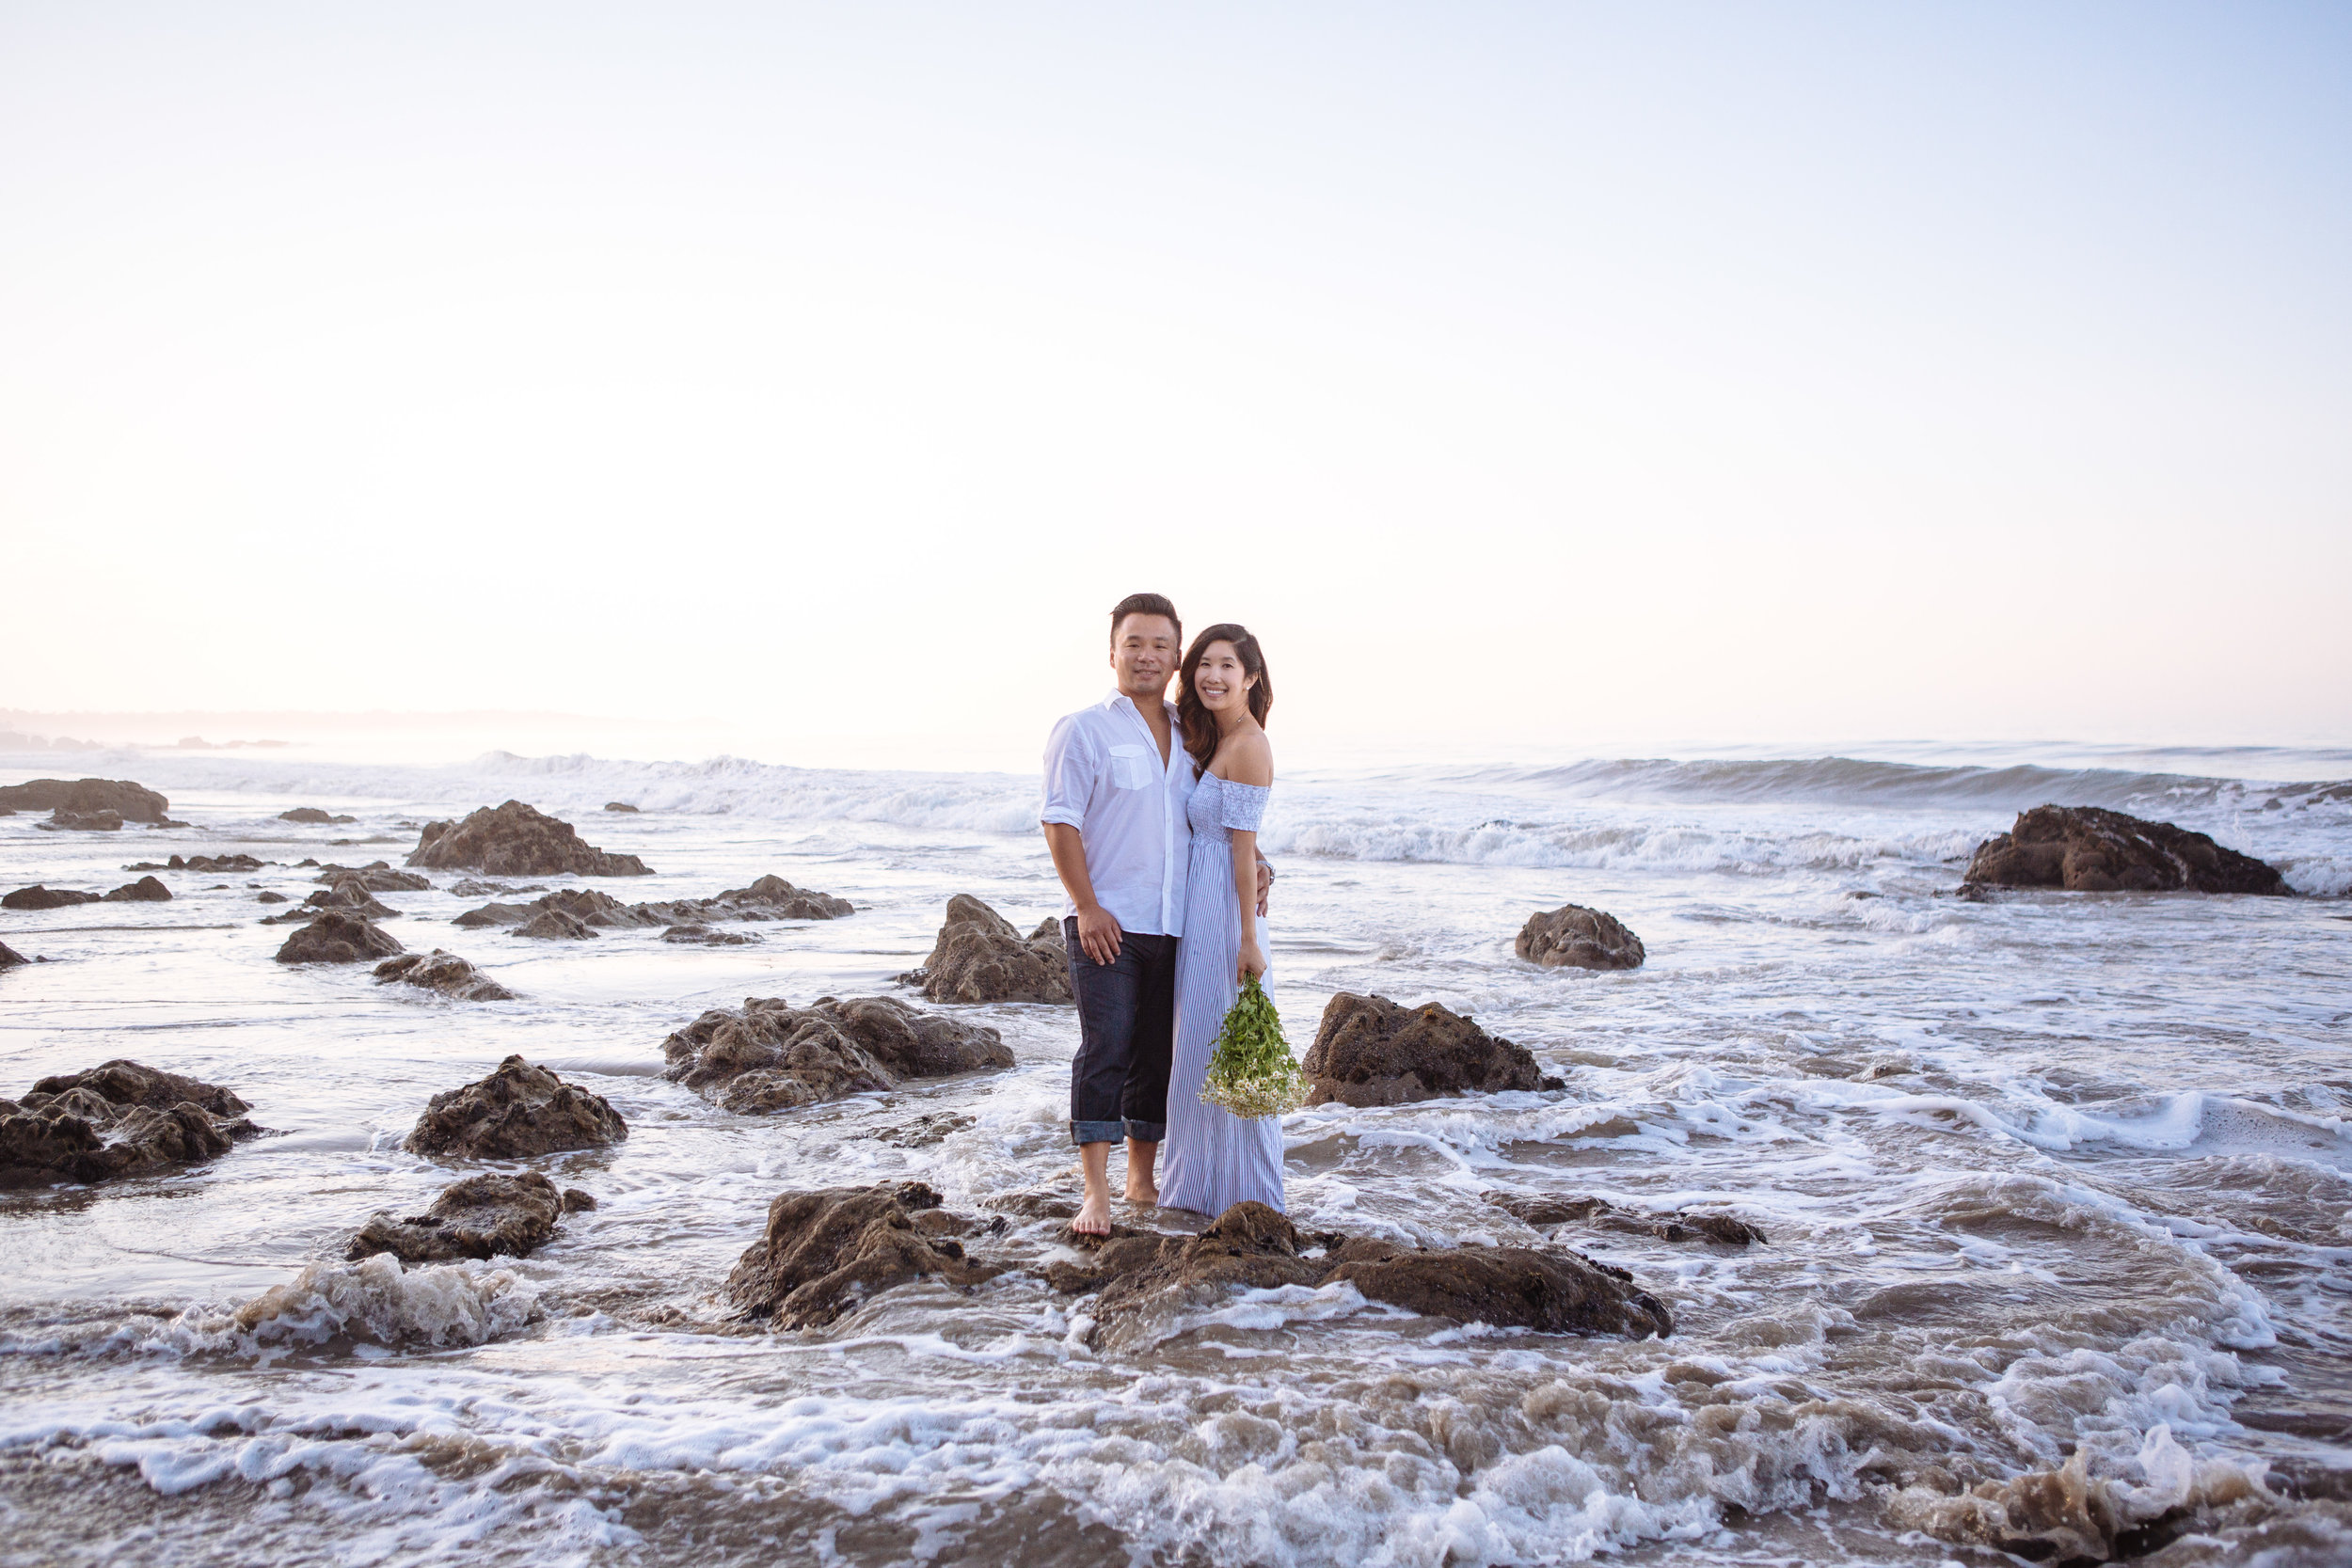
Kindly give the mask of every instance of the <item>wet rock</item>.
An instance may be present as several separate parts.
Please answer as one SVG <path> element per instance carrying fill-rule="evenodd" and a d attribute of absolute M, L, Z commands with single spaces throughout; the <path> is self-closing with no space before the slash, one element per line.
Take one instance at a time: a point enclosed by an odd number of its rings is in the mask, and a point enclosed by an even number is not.
<path fill-rule="evenodd" d="M 1532 916 L 1516 940 L 1515 950 L 1520 958 L 1547 967 L 1573 967 L 1596 970 L 1628 970 L 1642 966 L 1646 955 L 1638 936 L 1607 912 L 1571 904 Z"/>
<path fill-rule="evenodd" d="M 0 1188 L 64 1181 L 91 1182 L 215 1157 L 258 1130 L 244 1117 L 249 1107 L 230 1089 L 118 1059 L 81 1073 L 42 1078 L 18 1101 L 0 1101 Z"/>
<path fill-rule="evenodd" d="M 356 880 L 311 892 L 298 907 L 267 920 L 265 924 L 287 924 L 313 919 L 323 912 L 334 911 L 370 920 L 397 918 L 401 911 L 383 904 Z"/>
<path fill-rule="evenodd" d="M 575 916 L 557 909 L 543 909 L 513 929 L 514 936 L 543 940 L 587 940 L 596 938 L 598 932 Z"/>
<path fill-rule="evenodd" d="M 976 1125 L 976 1118 L 968 1116 L 942 1112 L 924 1115 L 912 1121 L 884 1130 L 876 1135 L 878 1142 L 903 1148 L 933 1147 L 952 1134 Z"/>
<path fill-rule="evenodd" d="M 400 942 L 362 917 L 340 911 L 326 911 L 292 934 L 274 957 L 279 963 L 349 963 L 388 958 L 405 951 Z"/>
<path fill-rule="evenodd" d="M 102 895 L 67 889 L 50 889 L 39 884 L 15 890 L 0 897 L 0 908 L 24 911 L 38 911 L 68 907 L 101 900 Z"/>
<path fill-rule="evenodd" d="M 437 948 L 429 954 L 403 954 L 377 964 L 373 972 L 379 984 L 399 981 L 462 1000 L 483 1002 L 513 999 L 515 994 L 485 974 L 462 958 Z"/>
<path fill-rule="evenodd" d="M 481 808 L 458 822 L 443 821 L 425 824 L 417 850 L 407 858 L 407 865 L 425 868 L 471 869 L 500 876 L 547 876 L 569 873 L 584 876 L 632 876 L 652 874 L 637 856 L 607 853 L 582 842 L 572 826 L 513 799 L 495 808 Z"/>
<path fill-rule="evenodd" d="M 670 927 L 662 932 L 661 941 L 674 943 L 711 945 L 737 945 L 756 943 L 760 939 L 753 934 L 723 932 L 704 925 L 683 925 Z"/>
<path fill-rule="evenodd" d="M 119 902 L 154 902 L 170 901 L 173 896 L 168 888 L 151 874 L 141 878 L 135 882 L 119 887 L 103 895 L 103 901 Z"/>
<path fill-rule="evenodd" d="M 773 874 L 762 875 L 745 888 L 725 891 L 710 901 L 691 900 L 682 902 L 703 909 L 707 917 L 715 917 L 719 910 L 725 909 L 733 919 L 834 919 L 854 913 L 854 906 L 848 900 L 818 891 L 803 889 Z"/>
<path fill-rule="evenodd" d="M 299 807 L 279 814 L 278 819 L 294 823 L 321 825 L 355 823 L 358 818 L 348 815 L 332 815 L 319 808 Z"/>
<path fill-rule="evenodd" d="M 272 891 L 263 891 L 256 895 L 256 901 L 266 904 L 279 904 L 290 902 L 287 895 Z"/>
<path fill-rule="evenodd" d="M 1637 1338 L 1672 1333 L 1671 1314 L 1655 1298 L 1634 1288 L 1629 1275 L 1570 1250 L 1477 1246 L 1420 1249 L 1331 1233 L 1304 1237 L 1285 1216 L 1263 1204 L 1246 1202 L 1228 1209 L 1209 1228 L 1194 1238 L 1131 1233 L 1097 1243 L 1088 1265 L 1056 1262 L 1047 1269 L 1049 1282 L 1066 1293 L 1099 1291 L 1095 1342 L 1112 1349 L 1139 1349 L 1180 1328 L 1185 1316 L 1227 1303 L 1236 1291 L 1348 1282 L 1367 1297 L 1428 1316 L 1561 1333 L 1616 1335 Z"/>
<path fill-rule="evenodd" d="M 516 1159 L 577 1148 L 600 1147 L 627 1139 L 627 1124 L 602 1097 L 564 1082 L 557 1074 L 510 1054 L 484 1080 L 434 1097 L 403 1146 L 412 1153 L 449 1154 L 480 1159 Z"/>
<path fill-rule="evenodd" d="M 1002 1270 L 968 1258 L 961 1243 L 917 1225 L 917 1216 L 939 1209 L 940 1196 L 922 1182 L 906 1182 L 785 1194 L 771 1201 L 763 1237 L 744 1252 L 727 1280 L 726 1294 L 739 1312 L 786 1330 L 826 1324 L 882 1291 L 925 1277 L 938 1277 L 959 1286 L 976 1285 Z"/>
<path fill-rule="evenodd" d="M 1335 1101 L 1362 1108 L 1472 1094 L 1558 1087 L 1558 1080 L 1546 1080 L 1528 1050 L 1488 1034 L 1470 1020 L 1432 1002 L 1409 1010 L 1381 996 L 1340 992 L 1328 1002 L 1314 1041 L 1300 1065 L 1310 1083 L 1310 1105 Z"/>
<path fill-rule="evenodd" d="M 1568 1223 L 1583 1223 L 1622 1233 L 1646 1235 L 1676 1243 L 1701 1240 L 1739 1246 L 1765 1243 L 1767 1237 L 1759 1229 L 1730 1214 L 1679 1210 L 1661 1214 L 1628 1211 L 1593 1196 L 1534 1196 L 1489 1194 L 1486 1200 L 1538 1229 Z"/>
<path fill-rule="evenodd" d="M 111 813 L 123 819 L 161 824 L 167 820 L 167 798 L 131 782 L 87 779 L 72 782 L 44 778 L 0 788 L 0 806 L 13 810 L 89 815 Z"/>
<path fill-rule="evenodd" d="M 331 863 L 318 867 L 313 880 L 329 885 L 349 881 L 357 882 L 370 892 L 430 891 L 433 885 L 428 879 L 418 873 L 399 871 L 380 860 L 360 867 L 347 867 Z"/>
<path fill-rule="evenodd" d="M 468 928 L 480 928 L 487 927 L 513 927 L 524 924 L 539 911 L 535 905 L 493 902 L 474 910 L 466 911 L 453 918 L 453 924 Z"/>
<path fill-rule="evenodd" d="M 3 943 L 0 943 L 0 971 L 25 964 L 30 961 Z"/>
<path fill-rule="evenodd" d="M 2211 836 L 2100 808 L 2042 805 L 2020 814 L 2010 831 L 1988 840 L 1976 850 L 1963 878 L 1965 887 L 2044 888 L 2091 892 L 2166 891 L 2285 895 L 2292 891 L 2275 867 L 2215 843 Z"/>
<path fill-rule="evenodd" d="M 217 874 L 256 871 L 262 868 L 265 863 L 247 854 L 236 853 L 215 857 L 200 855 L 185 857 L 174 854 L 162 865 L 151 863 L 141 863 L 123 868 L 131 871 L 180 870 Z"/>
<path fill-rule="evenodd" d="M 83 814 L 58 810 L 49 819 L 34 824 L 37 828 L 52 831 L 111 832 L 122 830 L 126 819 L 114 811 L 103 811 Z"/>
<path fill-rule="evenodd" d="M 740 1114 L 763 1114 L 859 1093 L 898 1087 L 901 1081 L 1012 1066 L 1013 1056 L 997 1031 L 912 1008 L 888 998 L 821 999 L 802 1009 L 780 998 L 750 998 L 741 1009 L 712 1009 L 664 1040 L 665 1077 L 695 1090 L 725 1110 Z"/>
<path fill-rule="evenodd" d="M 1069 1003 L 1073 1001 L 1067 952 L 1059 922 L 1048 919 L 1025 938 L 991 906 L 969 895 L 957 895 L 948 901 L 946 921 L 924 966 L 898 977 L 901 983 L 918 987 L 930 1001 L 957 1003 Z"/>
<path fill-rule="evenodd" d="M 514 891 L 506 884 L 468 878 L 453 883 L 450 890 L 453 895 L 463 897 L 484 897 L 504 894 Z"/>
<path fill-rule="evenodd" d="M 633 804 L 620 801 L 608 801 L 602 808 L 605 812 L 613 813 L 637 814 L 640 808 Z"/>
<path fill-rule="evenodd" d="M 641 928 L 658 926 L 706 927 L 710 921 L 751 921 L 835 918 L 853 911 L 850 902 L 799 888 L 779 878 L 766 875 L 745 889 L 731 890 L 715 897 L 628 905 L 602 892 L 590 889 L 560 889 L 528 904 L 493 902 L 455 917 L 455 924 L 469 927 L 526 925 L 543 912 L 553 911 L 592 928 Z M 675 938 L 731 943 L 751 940 L 747 938 Z M 546 934 L 572 934 L 560 921 L 546 927 Z"/>
<path fill-rule="evenodd" d="M 425 1213 L 398 1219 L 387 1212 L 376 1213 L 346 1244 L 345 1259 L 354 1261 L 377 1253 L 389 1253 L 407 1263 L 528 1255 L 554 1236 L 560 1217 L 566 1212 L 564 1196 L 544 1175 L 531 1173 L 516 1176 L 486 1174 L 465 1179 L 441 1191 Z"/>
<path fill-rule="evenodd" d="M 562 1211 L 565 1213 L 593 1211 L 597 1207 L 597 1200 L 585 1191 L 576 1188 L 563 1189 L 561 1196 Z"/>

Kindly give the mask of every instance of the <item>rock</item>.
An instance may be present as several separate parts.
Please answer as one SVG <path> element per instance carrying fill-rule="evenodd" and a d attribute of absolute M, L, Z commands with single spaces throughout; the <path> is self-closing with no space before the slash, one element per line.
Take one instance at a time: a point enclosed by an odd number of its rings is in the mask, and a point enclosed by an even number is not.
<path fill-rule="evenodd" d="M 528 1173 L 517 1176 L 485 1174 L 467 1178 L 441 1191 L 425 1213 L 397 1220 L 388 1212 L 377 1212 L 346 1244 L 345 1259 L 355 1261 L 376 1253 L 390 1253 L 408 1264 L 500 1256 L 524 1257 L 553 1237 L 565 1206 L 564 1196 L 543 1174 Z"/>
<path fill-rule="evenodd" d="M 25 964 L 29 961 L 4 943 L 0 943 L 0 971 Z"/>
<path fill-rule="evenodd" d="M 103 901 L 120 902 L 140 901 L 154 902 L 170 901 L 173 896 L 168 888 L 153 876 L 150 875 L 141 878 L 135 882 L 119 887 L 104 895 Z"/>
<path fill-rule="evenodd" d="M 1339 992 L 1327 1004 L 1314 1041 L 1300 1065 L 1310 1083 L 1310 1105 L 1336 1101 L 1359 1108 L 1480 1093 L 1540 1089 L 1548 1084 L 1529 1051 L 1486 1033 L 1472 1021 L 1432 1002 L 1409 1010 L 1381 996 Z"/>
<path fill-rule="evenodd" d="M 234 1140 L 258 1132 L 244 1115 L 250 1107 L 229 1089 L 118 1059 L 84 1072 L 41 1079 L 18 1102 L 0 1101 L 0 1188 L 64 1181 L 90 1182 L 211 1158 L 228 1151 Z"/>
<path fill-rule="evenodd" d="M 685 925 L 671 927 L 662 932 L 661 940 L 667 942 L 712 945 L 737 945 L 756 943 L 760 939 L 751 934 L 723 932 L 704 925 Z"/>
<path fill-rule="evenodd" d="M 824 893 L 799 888 L 772 873 L 755 879 L 747 888 L 724 891 L 712 900 L 688 900 L 681 903 L 700 909 L 707 916 L 716 916 L 723 908 L 735 919 L 829 919 L 844 917 L 855 911 L 851 902 Z M 650 907 L 674 910 L 677 905 Z"/>
<path fill-rule="evenodd" d="M 278 819 L 289 822 L 318 825 L 349 824 L 358 821 L 357 816 L 346 815 L 331 815 L 318 808 L 301 807 L 279 814 Z"/>
<path fill-rule="evenodd" d="M 267 904 L 281 904 L 289 901 L 287 895 L 272 891 L 263 891 L 256 895 L 256 901 Z"/>
<path fill-rule="evenodd" d="M 1968 887 L 2043 888 L 2092 892 L 2143 891 L 2285 895 L 2292 891 L 2275 867 L 2219 845 L 2207 835 L 2096 807 L 2066 807 L 2047 804 L 2021 813 L 2010 832 L 1988 840 L 1975 851 L 1963 879 Z"/>
<path fill-rule="evenodd" d="M 1285 1216 L 1261 1203 L 1234 1204 L 1196 1238 L 1129 1233 L 1095 1244 L 1090 1265 L 1054 1262 L 1047 1270 L 1048 1282 L 1066 1293 L 1100 1291 L 1095 1339 L 1108 1349 L 1140 1349 L 1179 1327 L 1186 1316 L 1225 1304 L 1236 1291 L 1349 1281 L 1365 1296 L 1428 1316 L 1561 1333 L 1620 1335 L 1637 1338 L 1672 1334 L 1672 1318 L 1661 1302 L 1631 1286 L 1631 1275 L 1570 1251 L 1480 1246 L 1420 1249 L 1331 1233 L 1304 1238 Z"/>
<path fill-rule="evenodd" d="M 373 972 L 379 984 L 396 980 L 466 1001 L 513 1000 L 515 994 L 485 975 L 466 959 L 437 948 L 429 954 L 403 954 L 377 964 Z"/>
<path fill-rule="evenodd" d="M 741 1009 L 712 1009 L 664 1040 L 665 1077 L 697 1091 L 730 1113 L 761 1114 L 868 1091 L 896 1088 L 902 1080 L 1011 1067 L 1014 1058 L 994 1029 L 965 1024 L 942 1015 L 922 1013 L 888 998 L 821 999 L 803 1009 L 780 998 L 750 998 Z"/>
<path fill-rule="evenodd" d="M 1574 967 L 1596 970 L 1628 970 L 1640 967 L 1646 958 L 1643 943 L 1633 932 L 1607 912 L 1569 903 L 1559 910 L 1531 916 L 1516 941 L 1515 950 L 1520 958 L 1547 967 Z"/>
<path fill-rule="evenodd" d="M 605 812 L 613 813 L 637 814 L 640 808 L 633 804 L 620 801 L 608 801 L 602 808 Z"/>
<path fill-rule="evenodd" d="M 121 818 L 160 824 L 167 820 L 167 798 L 130 782 L 86 779 L 74 782 L 42 779 L 0 788 L 0 806 L 13 810 L 87 815 L 111 812 Z"/>
<path fill-rule="evenodd" d="M 72 813 L 59 809 L 47 820 L 34 824 L 38 828 L 50 831 L 111 832 L 122 830 L 125 819 L 114 811 L 103 811 L 85 814 Z"/>
<path fill-rule="evenodd" d="M 577 917 L 556 909 L 545 909 L 514 928 L 512 934 L 520 937 L 548 940 L 584 940 L 596 938 L 598 933 Z"/>
<path fill-rule="evenodd" d="M 563 1189 L 561 1196 L 562 1211 L 565 1213 L 593 1211 L 597 1207 L 597 1200 L 585 1191 L 576 1188 Z"/>
<path fill-rule="evenodd" d="M 476 1083 L 434 1096 L 403 1147 L 415 1154 L 454 1154 L 476 1159 L 519 1159 L 569 1149 L 605 1146 L 628 1138 L 627 1124 L 602 1097 L 563 1082 L 554 1072 L 530 1065 L 519 1055 L 510 1055 L 489 1075 Z"/>
<path fill-rule="evenodd" d="M 537 906 L 493 902 L 472 911 L 466 911 L 453 919 L 453 924 L 469 928 L 519 926 L 531 919 L 537 911 Z"/>
<path fill-rule="evenodd" d="M 918 987 L 930 1001 L 959 1003 L 1072 1003 L 1069 961 L 1059 922 L 1049 919 L 1025 939 L 1012 925 L 984 902 L 969 895 L 957 895 L 948 901 L 946 922 L 924 966 L 898 977 L 901 983 Z"/>
<path fill-rule="evenodd" d="M 430 891 L 433 885 L 428 879 L 420 874 L 396 870 L 380 859 L 362 867 L 346 867 L 332 863 L 319 867 L 312 880 L 329 885 L 355 880 L 370 892 Z"/>
<path fill-rule="evenodd" d="M 275 956 L 279 963 L 326 962 L 346 963 L 387 958 L 404 951 L 402 944 L 364 918 L 340 911 L 326 911 L 290 936 Z"/>
<path fill-rule="evenodd" d="M 332 911 L 371 920 L 397 918 L 401 911 L 385 905 L 374 897 L 360 882 L 351 880 L 313 892 L 306 896 L 299 907 L 275 918 L 271 923 L 280 924 L 314 918 L 320 912 Z"/>
<path fill-rule="evenodd" d="M 455 924 L 469 927 L 525 925 L 543 912 L 554 912 L 589 927 L 633 928 L 658 926 L 704 927 L 712 920 L 756 921 L 836 918 L 853 911 L 853 905 L 829 895 L 800 889 L 773 875 L 759 878 L 748 888 L 728 891 L 714 897 L 627 905 L 609 895 L 594 889 L 560 889 L 528 904 L 491 903 L 455 917 Z M 538 934 L 571 935 L 570 928 L 559 921 Z M 723 942 L 748 941 L 740 938 L 711 938 Z"/>
<path fill-rule="evenodd" d="M 822 1325 L 891 1287 L 926 1277 L 941 1277 L 957 1286 L 976 1285 L 1002 1271 L 969 1259 L 961 1243 L 916 1226 L 917 1215 L 939 1209 L 939 1195 L 921 1182 L 783 1194 L 771 1203 L 763 1237 L 744 1252 L 728 1277 L 726 1294 L 739 1312 L 786 1330 Z"/>
<path fill-rule="evenodd" d="M 52 890 L 39 884 L 15 890 L 0 898 L 0 907 L 11 910 L 46 910 L 72 906 L 102 899 L 101 895 L 72 890 Z"/>
<path fill-rule="evenodd" d="M 262 868 L 265 863 L 247 854 L 237 853 L 215 857 L 199 855 L 184 858 L 175 853 L 163 868 L 148 863 L 126 867 L 131 870 L 168 869 L 217 874 L 256 871 Z"/>
<path fill-rule="evenodd" d="M 510 800 L 495 808 L 479 809 L 459 822 L 439 821 L 424 825 L 418 848 L 405 863 L 415 867 L 479 870 L 492 875 L 531 877 L 571 873 L 583 876 L 632 876 L 652 874 L 637 856 L 606 853 L 582 842 L 572 826 L 517 800 Z"/>
<path fill-rule="evenodd" d="M 1671 1243 L 1702 1240 L 1740 1246 L 1764 1243 L 1768 1240 L 1761 1230 L 1727 1213 L 1703 1213 L 1680 1209 L 1665 1214 L 1642 1213 L 1621 1209 L 1600 1198 L 1589 1196 L 1558 1197 L 1488 1195 L 1487 1200 L 1538 1229 L 1572 1222 L 1582 1222 L 1623 1233 L 1653 1236 Z"/>
<path fill-rule="evenodd" d="M 910 1122 L 884 1130 L 875 1135 L 878 1142 L 903 1148 L 915 1148 L 934 1146 L 953 1134 L 976 1125 L 976 1117 L 946 1112 L 924 1114 Z"/>

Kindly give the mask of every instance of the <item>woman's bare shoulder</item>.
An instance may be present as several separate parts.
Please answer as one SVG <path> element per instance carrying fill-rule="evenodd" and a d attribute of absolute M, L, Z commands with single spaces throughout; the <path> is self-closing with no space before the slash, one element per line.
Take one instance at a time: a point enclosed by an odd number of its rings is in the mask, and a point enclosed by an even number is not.
<path fill-rule="evenodd" d="M 1262 787 L 1271 785 L 1274 777 L 1273 755 L 1269 740 L 1262 729 L 1252 733 L 1233 736 L 1224 742 L 1218 760 L 1218 772 L 1229 781 Z"/>

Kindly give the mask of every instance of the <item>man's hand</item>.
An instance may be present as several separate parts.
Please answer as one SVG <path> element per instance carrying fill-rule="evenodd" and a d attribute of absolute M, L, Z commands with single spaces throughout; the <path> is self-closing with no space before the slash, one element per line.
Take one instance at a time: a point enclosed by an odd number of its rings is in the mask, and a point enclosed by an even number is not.
<path fill-rule="evenodd" d="M 1116 918 L 1106 910 L 1097 905 L 1080 911 L 1076 915 L 1080 945 L 1087 957 L 1099 965 L 1108 966 L 1117 960 L 1122 947 L 1122 932 Z"/>
<path fill-rule="evenodd" d="M 1274 873 L 1270 864 L 1261 856 L 1257 862 L 1257 898 L 1256 914 L 1263 919 L 1267 914 L 1271 889 L 1274 879 Z"/>

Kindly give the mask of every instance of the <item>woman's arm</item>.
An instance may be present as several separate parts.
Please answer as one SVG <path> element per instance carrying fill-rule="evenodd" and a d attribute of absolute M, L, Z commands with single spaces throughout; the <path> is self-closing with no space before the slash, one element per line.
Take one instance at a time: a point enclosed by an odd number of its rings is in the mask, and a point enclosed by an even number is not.
<path fill-rule="evenodd" d="M 1269 964 L 1259 937 L 1257 924 L 1260 887 L 1256 831 L 1232 829 L 1232 872 L 1239 911 L 1241 937 L 1239 976 L 1263 975 Z M 1225 765 L 1224 777 L 1235 784 L 1269 788 L 1273 780 L 1271 749 L 1263 732 L 1234 738 L 1222 761 Z"/>

